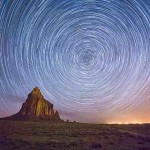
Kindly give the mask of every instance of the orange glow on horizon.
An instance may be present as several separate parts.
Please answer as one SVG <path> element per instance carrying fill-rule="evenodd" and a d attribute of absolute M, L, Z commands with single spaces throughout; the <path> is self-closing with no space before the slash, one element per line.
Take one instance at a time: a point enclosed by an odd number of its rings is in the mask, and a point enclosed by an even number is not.
<path fill-rule="evenodd" d="M 147 115 L 144 114 L 148 112 L 144 112 L 138 111 L 140 112 L 134 112 L 126 114 L 121 115 L 123 114 L 121 114 L 117 116 L 118 115 L 113 116 L 112 115 L 110 119 L 108 119 L 107 123 L 110 124 L 143 124 L 150 123 L 150 117 Z"/>
<path fill-rule="evenodd" d="M 145 124 L 141 122 L 111 122 L 107 124 L 121 124 L 119 125 L 124 124 Z"/>
<path fill-rule="evenodd" d="M 150 123 L 150 122 L 146 122 L 138 121 L 132 121 L 130 122 L 108 122 L 108 124 L 121 124 L 119 125 L 124 124 L 141 124 Z"/>

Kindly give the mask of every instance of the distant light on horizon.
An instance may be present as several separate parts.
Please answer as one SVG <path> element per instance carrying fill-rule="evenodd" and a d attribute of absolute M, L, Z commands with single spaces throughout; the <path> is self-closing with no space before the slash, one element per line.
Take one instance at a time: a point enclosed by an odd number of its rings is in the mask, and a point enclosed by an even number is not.
<path fill-rule="evenodd" d="M 132 121 L 134 122 L 130 121 L 132 122 L 110 122 L 107 124 L 120 124 L 120 125 L 124 124 L 128 125 L 129 124 L 141 124 L 150 123 L 150 122 L 144 122 Z"/>

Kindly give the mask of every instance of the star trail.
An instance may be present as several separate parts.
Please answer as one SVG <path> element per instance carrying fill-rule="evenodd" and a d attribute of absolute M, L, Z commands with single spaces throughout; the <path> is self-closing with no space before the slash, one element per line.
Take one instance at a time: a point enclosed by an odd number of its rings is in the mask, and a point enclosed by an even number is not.
<path fill-rule="evenodd" d="M 64 119 L 78 120 L 88 122 L 93 121 L 97 122 L 113 120 L 116 117 L 127 114 L 133 115 L 139 113 L 150 113 L 150 4 L 149 0 L 37 0 L 1 0 L 0 3 L 0 117 L 7 116 L 16 112 L 20 109 L 21 105 L 26 99 L 28 93 L 36 86 L 40 88 L 44 96 L 57 108 Z"/>

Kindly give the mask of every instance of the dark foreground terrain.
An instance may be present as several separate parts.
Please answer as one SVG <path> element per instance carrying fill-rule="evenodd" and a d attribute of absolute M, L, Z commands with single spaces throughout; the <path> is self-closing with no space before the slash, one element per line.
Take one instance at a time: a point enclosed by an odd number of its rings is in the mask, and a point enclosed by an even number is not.
<path fill-rule="evenodd" d="M 13 150 L 17 149 L 20 150 L 28 150 L 32 149 L 41 150 L 54 150 L 52 149 L 61 150 L 92 150 L 96 149 L 111 150 L 119 150 L 117 149 L 124 150 L 150 150 L 150 124 L 136 125 L 103 125 L 90 124 L 70 123 L 66 123 L 54 124 L 46 122 L 34 122 L 12 121 L 6 121 L 0 120 L 0 150 Z"/>

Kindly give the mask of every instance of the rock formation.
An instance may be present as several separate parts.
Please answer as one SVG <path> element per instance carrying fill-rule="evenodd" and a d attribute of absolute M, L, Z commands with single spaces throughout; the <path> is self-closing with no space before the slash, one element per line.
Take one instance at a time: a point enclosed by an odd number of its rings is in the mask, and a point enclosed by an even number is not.
<path fill-rule="evenodd" d="M 49 101 L 45 100 L 42 94 L 41 93 L 40 89 L 37 87 L 35 87 L 32 91 L 32 92 L 28 94 L 28 96 L 27 100 L 23 104 L 19 112 L 18 113 L 13 115 L 9 117 L 7 117 L 8 120 L 8 118 L 12 119 L 27 120 L 42 120 L 59 121 L 63 121 L 60 118 L 58 111 L 54 111 L 53 106 Z"/>

